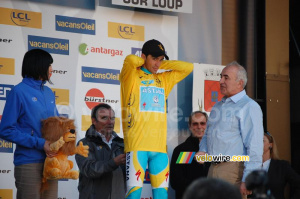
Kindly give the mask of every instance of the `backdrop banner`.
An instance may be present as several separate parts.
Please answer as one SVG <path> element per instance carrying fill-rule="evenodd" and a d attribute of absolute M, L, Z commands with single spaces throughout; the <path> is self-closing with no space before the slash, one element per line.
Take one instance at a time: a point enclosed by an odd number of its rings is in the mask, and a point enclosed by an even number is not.
<path fill-rule="evenodd" d="M 145 8 L 149 9 L 160 10 L 176 12 L 188 13 L 192 13 L 193 9 L 193 0 L 112 0 L 112 4 L 117 5 L 119 5 L 133 7 Z"/>
<path fill-rule="evenodd" d="M 141 55 L 141 49 L 144 42 L 151 39 L 157 39 L 163 43 L 170 58 L 176 60 L 178 49 L 178 17 L 130 11 L 97 6 L 95 10 L 83 9 L 47 4 L 22 1 L 0 1 L 0 29 L 1 33 L 0 42 L 0 121 L 7 96 L 12 88 L 22 80 L 21 71 L 23 56 L 28 49 L 40 48 L 49 52 L 54 57 L 53 72 L 51 80 L 54 84 L 47 84 L 53 91 L 56 97 L 56 102 L 59 113 L 64 116 L 75 120 L 77 129 L 77 141 L 85 136 L 85 132 L 91 124 L 91 109 L 96 105 L 103 102 L 112 106 L 116 114 L 116 120 L 115 131 L 123 138 L 121 121 L 120 92 L 119 74 L 126 56 L 132 54 Z M 16 198 L 16 191 L 14 179 L 13 153 L 15 145 L 7 141 L 0 139 L 0 194 L 0 198 L 7 199 Z M 78 198 L 78 180 L 60 180 L 58 198 L 65 199 L 71 199 Z M 146 174 L 142 198 L 152 198 L 149 176 Z M 170 95 L 172 100 L 177 100 L 176 86 Z M 78 170 L 74 156 L 68 157 L 74 164 L 74 169 Z M 172 122 L 169 127 L 175 129 L 177 124 Z M 168 109 L 175 109 L 169 105 Z"/>

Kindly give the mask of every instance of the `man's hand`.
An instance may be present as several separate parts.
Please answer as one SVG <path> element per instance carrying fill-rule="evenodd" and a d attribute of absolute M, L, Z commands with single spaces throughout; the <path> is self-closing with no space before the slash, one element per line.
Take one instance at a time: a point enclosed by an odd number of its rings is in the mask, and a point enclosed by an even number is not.
<path fill-rule="evenodd" d="M 202 151 L 199 151 L 195 154 L 194 159 L 200 164 L 204 164 L 204 161 L 197 161 L 200 160 L 196 158 L 196 156 L 200 156 L 198 155 L 203 156 L 206 154 L 206 153 Z"/>
<path fill-rule="evenodd" d="M 119 155 L 114 158 L 114 162 L 115 162 L 117 166 L 118 164 L 118 166 L 122 164 L 125 164 L 126 160 L 126 158 L 125 154 L 121 154 Z"/>
<path fill-rule="evenodd" d="M 252 194 L 252 191 L 250 191 L 246 189 L 246 185 L 245 182 L 242 182 L 240 186 L 240 191 L 242 195 L 248 195 Z"/>

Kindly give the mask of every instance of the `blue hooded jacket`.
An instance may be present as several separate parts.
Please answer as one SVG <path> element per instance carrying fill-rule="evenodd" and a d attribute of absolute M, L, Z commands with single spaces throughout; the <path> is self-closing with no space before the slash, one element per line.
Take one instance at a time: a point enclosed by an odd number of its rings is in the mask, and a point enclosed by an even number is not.
<path fill-rule="evenodd" d="M 7 98 L 5 107 L 4 109 L 0 126 L 0 138 L 1 138 L 14 143 L 17 145 L 14 155 L 14 162 L 15 166 L 32 163 L 40 163 L 44 162 L 46 156 L 43 148 L 45 141 L 41 134 L 41 121 L 52 116 L 58 116 L 58 112 L 55 103 L 55 97 L 53 92 L 49 87 L 45 86 L 43 81 L 30 78 L 23 78 L 22 82 L 15 86 L 10 92 Z"/>

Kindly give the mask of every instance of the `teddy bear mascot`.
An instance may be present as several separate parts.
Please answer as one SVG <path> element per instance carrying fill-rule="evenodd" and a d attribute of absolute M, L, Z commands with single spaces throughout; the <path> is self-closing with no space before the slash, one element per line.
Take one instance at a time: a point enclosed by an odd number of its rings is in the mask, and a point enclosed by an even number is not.
<path fill-rule="evenodd" d="M 73 161 L 68 160 L 68 156 L 78 154 L 88 158 L 89 148 L 87 145 L 84 146 L 81 141 L 76 148 L 76 133 L 75 129 L 74 120 L 63 117 L 50 117 L 47 119 L 42 121 L 42 136 L 51 143 L 50 146 L 51 151 L 57 152 L 57 155 L 54 157 L 46 157 L 44 164 L 43 177 L 43 183 L 41 191 L 47 190 L 47 180 L 60 179 L 78 179 L 79 175 L 79 172 L 75 170 L 72 170 L 73 166 Z"/>

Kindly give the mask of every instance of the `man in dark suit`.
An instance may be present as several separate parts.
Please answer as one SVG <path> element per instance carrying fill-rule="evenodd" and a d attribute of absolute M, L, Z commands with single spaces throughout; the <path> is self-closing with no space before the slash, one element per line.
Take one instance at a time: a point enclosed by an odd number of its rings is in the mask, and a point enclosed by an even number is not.
<path fill-rule="evenodd" d="M 206 177 L 208 169 L 209 165 L 204 164 L 204 165 L 198 163 L 193 159 L 190 164 L 184 164 L 176 163 L 179 156 L 181 152 L 199 152 L 199 144 L 204 134 L 206 128 L 207 116 L 206 112 L 197 111 L 193 112 L 189 118 L 189 129 L 192 134 L 187 138 L 185 142 L 179 145 L 174 149 L 171 161 L 170 170 L 170 183 L 172 187 L 176 193 L 176 199 L 181 199 L 187 187 L 196 179 L 202 177 Z"/>

